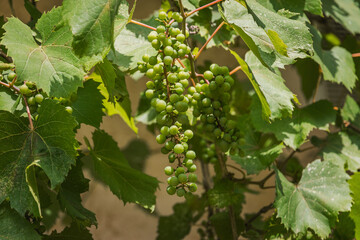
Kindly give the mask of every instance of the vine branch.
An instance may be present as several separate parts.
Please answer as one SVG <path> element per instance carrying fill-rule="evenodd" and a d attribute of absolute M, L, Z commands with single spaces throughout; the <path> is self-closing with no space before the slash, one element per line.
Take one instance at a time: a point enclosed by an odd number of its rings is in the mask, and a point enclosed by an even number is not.
<path fill-rule="evenodd" d="M 2 51 L 0 49 L 0 56 L 5 59 L 8 63 L 11 63 L 12 62 L 12 58 L 8 56 Z"/>
<path fill-rule="evenodd" d="M 250 229 L 251 225 L 251 223 L 255 220 L 261 215 L 267 212 L 272 209 L 273 209 L 273 203 L 268 204 L 270 205 L 265 206 L 262 208 L 253 216 L 247 221 L 245 223 L 245 228 L 247 232 Z"/>
<path fill-rule="evenodd" d="M 207 40 L 203 46 L 201 48 L 197 54 L 196 53 L 195 60 L 199 57 L 199 56 L 201 53 L 205 48 L 211 40 L 215 35 L 221 28 L 225 23 L 224 20 L 215 30 L 212 34 Z"/>
<path fill-rule="evenodd" d="M 201 10 L 211 6 L 224 0 L 217 0 L 215 1 L 214 1 L 208 4 L 202 6 L 192 11 L 191 11 L 186 15 L 187 17 L 190 16 L 195 13 Z"/>
<path fill-rule="evenodd" d="M 231 75 L 232 75 L 238 71 L 241 70 L 241 66 L 239 66 L 235 68 L 228 74 Z"/>
<path fill-rule="evenodd" d="M 360 57 L 360 53 L 356 53 L 352 54 L 352 57 L 356 58 L 354 57 Z"/>
<path fill-rule="evenodd" d="M 152 30 L 156 31 L 156 28 L 153 27 L 148 25 L 134 20 L 130 20 L 130 24 L 131 23 L 141 26 L 145 27 Z"/>

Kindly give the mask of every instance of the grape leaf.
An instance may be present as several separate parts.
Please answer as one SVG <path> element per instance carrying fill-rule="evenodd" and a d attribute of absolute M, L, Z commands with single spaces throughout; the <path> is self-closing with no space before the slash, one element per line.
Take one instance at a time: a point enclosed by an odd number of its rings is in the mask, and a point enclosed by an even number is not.
<path fill-rule="evenodd" d="M 283 141 L 288 146 L 294 149 L 296 149 L 302 145 L 306 140 L 309 133 L 316 128 L 324 130 L 328 130 L 330 124 L 335 122 L 336 116 L 336 111 L 334 111 L 331 103 L 325 100 L 322 100 L 303 108 L 297 108 L 296 106 L 291 119 L 290 117 L 276 120 L 270 124 L 262 120 L 258 100 L 253 98 L 251 117 L 254 126 L 258 131 L 274 133 L 277 139 Z"/>
<path fill-rule="evenodd" d="M 239 184 L 227 179 L 216 181 L 214 187 L 207 192 L 207 195 L 210 206 L 212 206 L 218 208 L 224 208 L 230 206 L 236 206 L 236 209 L 240 211 L 242 203 L 244 202 L 245 198 L 244 194 L 245 190 L 243 186 Z"/>
<path fill-rule="evenodd" d="M 8 50 L 8 54 L 12 57 L 16 66 L 17 76 L 20 81 L 31 81 L 37 84 L 37 87 L 42 89 L 51 96 L 56 97 L 68 97 L 73 92 L 75 92 L 78 87 L 82 85 L 82 78 L 84 73 L 80 64 L 80 60 L 74 55 L 71 48 L 72 36 L 69 27 L 65 25 L 61 25 L 61 8 L 56 8 L 41 17 L 37 23 L 36 28 L 41 34 L 41 45 L 34 39 L 32 30 L 18 19 L 13 17 L 8 19 L 8 22 L 4 25 L 5 33 L 3 38 L 1 44 L 5 45 Z"/>
<path fill-rule="evenodd" d="M 80 221 L 84 222 L 84 226 L 97 225 L 95 214 L 82 206 L 80 194 L 89 191 L 89 180 L 84 177 L 82 170 L 82 164 L 79 160 L 74 168 L 71 169 L 65 181 L 61 185 L 58 196 L 59 202 L 63 210 L 65 209 L 67 214 L 74 218 L 78 219 Z"/>
<path fill-rule="evenodd" d="M 338 220 L 334 228 L 333 229 L 332 236 L 333 234 L 333 239 L 341 240 L 342 239 L 347 239 L 352 240 L 350 239 L 355 239 L 355 225 L 353 220 L 349 215 L 351 214 L 348 212 L 341 212 L 339 215 Z M 351 189 L 351 185 L 350 181 L 352 180 L 349 180 L 350 189 Z"/>
<path fill-rule="evenodd" d="M 330 134 L 327 139 L 325 144 L 326 144 L 321 153 L 326 161 L 330 161 L 338 165 L 354 172 L 356 172 L 360 167 L 360 137 L 343 132 L 335 134 Z"/>
<path fill-rule="evenodd" d="M 352 33 L 355 35 L 356 33 L 360 33 L 360 24 L 359 26 L 360 18 L 360 2 L 357 0 L 323 0 L 323 8 L 325 15 L 334 18 L 336 22 L 340 23 Z"/>
<path fill-rule="evenodd" d="M 137 25 L 127 25 L 119 34 L 116 38 L 114 44 L 114 50 L 110 51 L 108 57 L 112 62 L 118 66 L 121 71 L 126 71 L 137 68 L 137 62 L 142 61 L 143 54 L 156 55 L 157 51 L 152 47 L 151 43 L 147 40 L 147 36 L 151 30 Z M 153 19 L 155 18 L 151 18 L 143 21 L 144 23 L 156 26 L 158 23 Z"/>
<path fill-rule="evenodd" d="M 63 3 L 63 11 L 64 17 L 68 22 L 72 30 L 72 34 L 74 35 L 73 47 L 77 55 L 81 57 L 84 61 L 87 69 L 91 69 L 96 63 L 101 61 L 108 53 L 114 41 L 114 23 L 120 3 L 127 2 L 124 0 L 79 0 L 75 1 L 71 0 L 65 0 Z"/>
<path fill-rule="evenodd" d="M 276 12 L 280 13 L 286 11 L 291 12 L 297 14 L 293 16 L 303 15 L 305 10 L 306 11 L 307 11 L 317 15 L 323 15 L 322 10 L 322 4 L 321 0 L 293 0 L 290 2 L 274 0 L 259 0 L 258 2 L 268 9 L 270 9 Z M 296 19 L 298 19 L 297 16 Z"/>
<path fill-rule="evenodd" d="M 299 58 L 305 58 L 313 52 L 311 35 L 306 26 L 303 22 L 290 19 L 273 12 L 264 7 L 260 4 L 253 0 L 247 1 L 248 10 L 245 6 L 233 0 L 228 0 L 223 3 L 224 9 L 225 10 L 224 15 L 226 19 L 240 36 L 261 62 L 269 67 L 278 67 L 282 68 L 286 65 L 294 62 L 294 59 Z M 271 41 L 271 37 L 266 33 L 270 30 L 277 33 L 276 41 Z M 286 55 L 283 55 L 275 49 L 284 49 L 285 44 L 287 49 Z"/>
<path fill-rule="evenodd" d="M 276 169 L 276 198 L 275 205 L 277 209 L 277 216 L 281 218 L 283 223 L 287 229 L 289 228 L 296 233 L 306 233 L 308 228 L 312 229 L 317 234 L 323 238 L 327 237 L 331 231 L 331 227 L 335 222 L 339 211 L 349 211 L 351 207 L 351 201 L 350 190 L 347 181 L 349 177 L 342 168 L 335 165 L 327 161 L 322 162 L 317 160 L 308 165 L 304 170 L 300 182 L 296 185 L 288 181 L 280 171 Z"/>
<path fill-rule="evenodd" d="M 58 233 L 57 233 L 55 229 L 50 235 L 44 237 L 43 240 L 55 240 L 53 239 L 60 240 L 70 240 L 74 239 L 79 240 L 91 240 L 93 239 L 91 234 L 88 229 L 82 226 L 76 222 L 72 222 L 71 226 L 70 227 L 66 227 L 62 232 Z"/>
<path fill-rule="evenodd" d="M 127 1 L 123 0 L 121 0 L 119 7 L 119 9 L 117 15 L 115 16 L 114 29 L 114 40 L 124 28 L 126 25 L 132 18 L 136 6 L 137 0 L 135 0 L 133 4 L 132 8 L 129 13 L 128 11 L 129 9 L 129 4 Z"/>
<path fill-rule="evenodd" d="M 323 50 L 321 46 L 322 37 L 319 31 L 316 30 L 313 26 L 309 25 L 310 31 L 313 36 L 313 41 L 315 52 L 313 58 L 320 66 L 322 70 L 324 79 L 333 82 L 342 83 L 350 92 L 355 85 L 357 78 L 355 71 L 355 65 L 350 52 L 343 48 L 338 46 L 336 46 L 329 50 Z"/>
<path fill-rule="evenodd" d="M 295 64 L 297 71 L 301 78 L 301 85 L 302 91 L 307 99 L 309 99 L 312 97 L 316 87 L 319 76 L 319 65 L 311 59 L 309 58 L 305 58 L 307 59 L 302 59 L 298 60 Z"/>
<path fill-rule="evenodd" d="M 341 111 L 341 116 L 342 116 L 344 120 L 348 121 L 356 127 L 360 128 L 360 108 L 356 101 L 348 95 L 346 98 L 345 104 L 344 105 Z"/>
<path fill-rule="evenodd" d="M 63 181 L 73 163 L 74 165 L 76 152 L 74 147 L 77 145 L 73 129 L 77 125 L 75 120 L 70 114 L 66 112 L 65 108 L 52 100 L 44 100 L 41 106 L 38 110 L 38 119 L 34 124 L 34 130 L 29 129 L 24 120 L 6 111 L 0 111 L 0 159 L 2 163 L 0 169 L 0 202 L 9 197 L 12 208 L 16 209 L 19 213 L 24 214 L 27 209 L 35 214 L 39 214 L 34 198 L 37 199 L 37 190 L 33 187 L 37 185 L 34 179 L 34 166 L 40 167 L 46 174 L 50 180 L 52 189 Z"/>
<path fill-rule="evenodd" d="M 262 115 L 265 120 L 279 118 L 291 115 L 294 107 L 291 101 L 292 100 L 298 101 L 297 100 L 296 96 L 285 86 L 283 78 L 279 75 L 271 71 L 261 64 L 261 63 L 251 51 L 247 52 L 245 57 L 245 61 L 240 58 L 235 52 L 231 51 L 231 53 L 235 56 L 239 63 L 242 71 L 246 74 L 253 86 L 261 102 L 262 108 Z"/>
<path fill-rule="evenodd" d="M 354 173 L 356 174 L 352 175 L 350 180 L 349 181 L 350 189 L 352 193 L 353 201 L 353 205 L 351 209 L 350 216 L 353 220 L 355 224 L 355 239 L 360 239 L 360 217 L 359 219 L 360 213 L 360 173 Z"/>
<path fill-rule="evenodd" d="M 102 118 L 105 114 L 103 113 L 102 108 L 103 107 L 102 103 L 105 98 L 100 92 L 98 88 L 100 84 L 92 80 L 89 80 L 84 83 L 84 87 L 78 89 L 77 97 L 75 101 L 74 101 L 72 105 L 73 111 L 73 115 L 76 119 L 79 124 L 83 123 L 99 128 L 101 121 L 102 123 Z"/>
<path fill-rule="evenodd" d="M 232 232 L 231 222 L 229 212 L 227 211 L 222 211 L 224 212 L 219 212 L 210 217 L 210 221 L 211 223 L 214 227 L 216 233 L 220 240 L 221 239 L 234 239 Z M 235 220 L 237 225 L 237 231 L 239 235 L 240 230 L 243 230 L 243 224 L 240 218 L 237 215 Z"/>
<path fill-rule="evenodd" d="M 131 115 L 131 105 L 130 101 L 126 87 L 124 74 L 121 74 L 110 65 L 112 68 L 106 67 L 97 67 L 96 69 L 99 74 L 95 73 L 91 75 L 95 82 L 100 82 L 99 88 L 101 93 L 105 98 L 103 101 L 103 105 L 106 113 L 110 116 L 115 115 L 119 115 L 130 128 L 137 134 L 138 130 L 135 124 L 134 119 Z M 116 98 L 120 101 L 115 101 Z"/>
<path fill-rule="evenodd" d="M 124 204 L 130 202 L 139 204 L 145 208 L 148 208 L 154 211 L 155 203 L 155 192 L 158 187 L 158 182 L 156 178 L 147 175 L 135 169 L 131 168 L 118 147 L 116 142 L 106 133 L 102 131 L 96 130 L 93 135 L 94 147 L 92 148 L 89 146 L 95 174 L 98 178 L 109 186 L 111 191 L 118 197 L 123 200 Z"/>
<path fill-rule="evenodd" d="M 40 240 L 41 238 L 39 234 L 33 229 L 33 225 L 28 221 L 24 218 L 20 216 L 17 212 L 10 208 L 10 206 L 5 202 L 0 205 L 0 239 L 13 240 L 23 239 L 30 240 Z"/>
<path fill-rule="evenodd" d="M 260 143 L 261 134 L 253 131 L 247 131 L 245 137 L 244 136 L 245 144 L 241 146 L 241 150 L 244 152 L 244 156 L 235 155 L 230 157 L 235 161 L 242 166 L 242 168 L 246 170 L 247 174 L 257 174 L 261 171 L 269 167 L 272 162 L 274 162 L 277 157 L 281 154 L 284 147 L 282 143 L 278 144 L 273 144 L 269 146 L 261 146 Z"/>
<path fill-rule="evenodd" d="M 11 112 L 17 114 L 15 115 L 20 115 L 26 111 L 25 108 L 21 103 L 21 96 L 17 95 L 11 90 L 7 88 L 1 87 L 0 90 L 0 109 L 3 110 Z"/>

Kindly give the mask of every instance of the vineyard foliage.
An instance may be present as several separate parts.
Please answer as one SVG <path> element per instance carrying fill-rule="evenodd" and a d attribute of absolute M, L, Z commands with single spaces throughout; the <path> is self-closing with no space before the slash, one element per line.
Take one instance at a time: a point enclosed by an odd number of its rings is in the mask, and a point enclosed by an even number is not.
<path fill-rule="evenodd" d="M 170 198 L 180 198 L 181 202 L 173 206 L 173 215 L 159 217 L 157 239 L 184 239 L 194 227 L 203 239 L 360 239 L 360 83 L 360 0 L 162 0 L 161 8 L 146 19 L 133 19 L 134 12 L 143 6 L 136 1 L 131 5 L 125 0 L 64 0 L 62 5 L 43 13 L 36 8 L 36 1 L 23 0 L 32 19 L 26 24 L 14 16 L 0 20 L 0 239 L 93 239 L 89 228 L 97 225 L 96 215 L 82 205 L 81 194 L 88 192 L 90 180 L 85 178 L 82 170 L 89 169 L 94 180 L 102 182 L 125 204 L 137 204 L 152 215 L 156 210 L 156 191 L 166 191 Z M 134 133 L 138 134 L 138 125 L 144 124 L 159 144 L 168 164 L 161 179 L 142 172 L 149 150 L 139 139 L 120 149 L 114 139 L 100 127 L 104 117 L 118 115 Z M 274 201 L 251 214 L 243 214 L 246 194 L 256 194 L 254 186 L 261 190 L 274 189 Z M 126 81 L 141 81 L 146 78 L 146 89 L 141 95 L 137 110 L 132 109 Z M 198 57 L 210 47 L 234 60 L 235 69 Z M 81 144 L 75 135 L 82 125 L 93 126 L 92 138 L 85 138 L 85 144 Z M 62 211 L 71 221 L 61 232 L 50 231 Z M 294 79 L 284 77 L 291 69 L 296 70 L 300 78 L 301 87 L 295 92 L 287 87 Z M 320 97 L 319 88 L 336 89 L 337 97 L 330 91 Z M 266 177 L 257 181 L 253 180 L 259 173 Z"/>

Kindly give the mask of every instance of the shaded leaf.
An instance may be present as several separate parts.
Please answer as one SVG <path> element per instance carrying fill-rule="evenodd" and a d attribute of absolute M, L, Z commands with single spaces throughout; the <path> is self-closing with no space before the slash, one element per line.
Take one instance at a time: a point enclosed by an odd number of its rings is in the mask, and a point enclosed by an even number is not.
<path fill-rule="evenodd" d="M 123 200 L 124 204 L 130 202 L 139 204 L 145 208 L 154 209 L 155 205 L 155 192 L 158 187 L 158 182 L 156 178 L 147 175 L 135 169 L 131 168 L 118 147 L 116 142 L 109 135 L 102 131 L 96 130 L 93 135 L 94 146 L 91 149 L 92 162 L 94 166 L 95 175 L 102 181 L 109 186 L 111 191 L 118 197 Z"/>
<path fill-rule="evenodd" d="M 355 239 L 359 239 L 360 237 L 360 217 L 359 219 L 360 213 L 360 173 L 355 173 L 351 178 L 349 181 L 350 189 L 352 192 L 353 201 L 353 205 L 351 209 L 350 216 L 353 220 L 355 224 Z"/>
<path fill-rule="evenodd" d="M 243 186 L 241 184 L 235 183 L 234 182 L 227 179 L 225 179 L 215 182 L 215 183 L 214 187 L 207 192 L 208 199 L 210 206 L 212 206 L 218 208 L 224 208 L 230 206 L 236 206 L 237 210 L 240 211 L 242 203 L 243 203 L 245 199 L 244 194 L 245 190 Z"/>
<path fill-rule="evenodd" d="M 346 98 L 345 104 L 344 105 L 341 111 L 341 115 L 344 120 L 348 121 L 355 126 L 359 128 L 360 128 L 360 107 L 355 100 L 348 95 Z"/>
<path fill-rule="evenodd" d="M 79 240 L 91 240 L 93 239 L 91 234 L 88 229 L 75 222 L 73 222 L 70 227 L 66 227 L 62 232 L 58 233 L 54 230 L 51 234 L 52 235 L 46 236 L 42 239 L 44 240 L 70 240 L 74 239 Z"/>
<path fill-rule="evenodd" d="M 301 87 L 302 91 L 307 99 L 310 99 L 312 97 L 316 87 L 318 81 L 319 75 L 319 65 L 311 59 L 307 58 L 308 59 L 302 59 L 297 61 L 295 64 L 297 71 L 301 78 Z"/>
<path fill-rule="evenodd" d="M 343 168 L 337 166 L 327 161 L 323 162 L 316 160 L 308 165 L 304 170 L 300 182 L 296 185 L 288 181 L 280 171 L 276 169 L 276 198 L 275 205 L 278 211 L 277 216 L 281 218 L 284 225 L 296 233 L 306 233 L 307 229 L 311 229 L 322 238 L 327 237 L 331 231 L 331 227 L 335 222 L 339 211 L 349 211 L 351 207 L 351 201 L 350 190 L 347 183 L 349 176 L 344 172 Z"/>
<path fill-rule="evenodd" d="M 147 159 L 151 153 L 151 149 L 150 151 L 148 144 L 143 140 L 139 139 L 133 139 L 122 151 L 125 157 L 129 162 L 130 166 L 138 170 L 142 171 L 144 168 L 144 163 L 145 165 Z"/>

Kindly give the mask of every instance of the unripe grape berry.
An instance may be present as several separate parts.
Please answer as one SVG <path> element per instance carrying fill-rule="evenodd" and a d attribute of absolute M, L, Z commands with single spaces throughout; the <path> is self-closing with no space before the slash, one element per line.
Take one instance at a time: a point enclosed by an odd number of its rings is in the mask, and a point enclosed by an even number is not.
<path fill-rule="evenodd" d="M 189 169 L 188 168 L 189 172 L 195 172 L 197 168 L 195 164 L 193 164 Z"/>
<path fill-rule="evenodd" d="M 169 150 L 172 150 L 174 148 L 175 144 L 173 141 L 169 141 L 165 143 L 165 148 Z"/>
<path fill-rule="evenodd" d="M 155 73 L 154 69 L 148 69 L 146 73 L 146 76 L 151 79 L 155 77 L 156 73 Z"/>
<path fill-rule="evenodd" d="M 189 130 L 189 129 L 185 131 L 184 134 L 188 139 L 189 139 L 193 138 L 193 134 L 194 135 L 192 130 Z"/>
<path fill-rule="evenodd" d="M 193 160 L 189 159 L 188 159 L 185 164 L 185 167 L 189 169 L 193 164 L 194 166 Z"/>
<path fill-rule="evenodd" d="M 183 173 L 178 175 L 178 179 L 180 182 L 181 183 L 186 183 L 187 181 L 187 175 Z"/>
<path fill-rule="evenodd" d="M 171 103 L 175 103 L 179 101 L 179 95 L 177 94 L 171 94 L 170 97 L 170 101 Z"/>
<path fill-rule="evenodd" d="M 189 191 L 192 192 L 193 192 L 197 191 L 197 187 L 198 188 L 196 184 L 195 183 L 191 183 L 189 186 Z"/>
<path fill-rule="evenodd" d="M 160 48 L 161 44 L 159 40 L 158 39 L 154 39 L 151 43 L 153 48 L 157 50 Z"/>
<path fill-rule="evenodd" d="M 152 99 L 154 96 L 154 90 L 150 89 L 148 89 L 147 91 L 146 89 L 145 95 L 148 99 Z"/>
<path fill-rule="evenodd" d="M 231 87 L 234 83 L 234 79 L 230 76 L 226 76 L 225 79 L 226 82 L 230 84 Z"/>
<path fill-rule="evenodd" d="M 197 175 L 192 173 L 191 172 L 188 176 L 188 178 L 189 182 L 193 182 L 193 183 L 197 182 Z"/>
<path fill-rule="evenodd" d="M 183 173 L 185 173 L 185 169 L 182 167 L 178 167 L 175 171 L 175 175 L 178 176 Z"/>
<path fill-rule="evenodd" d="M 28 97 L 28 104 L 31 105 L 35 105 L 36 103 L 35 98 L 34 97 L 30 97 L 29 99 Z"/>
<path fill-rule="evenodd" d="M 175 105 L 175 109 L 180 112 L 186 112 L 188 108 L 188 103 L 184 102 L 176 102 Z"/>
<path fill-rule="evenodd" d="M 180 35 L 179 33 L 176 37 L 177 41 L 182 42 L 184 42 L 185 38 L 185 35 L 184 35 L 180 33 Z"/>
<path fill-rule="evenodd" d="M 196 157 L 196 153 L 192 150 L 190 150 L 186 152 L 186 158 L 193 159 L 197 158 Z"/>
<path fill-rule="evenodd" d="M 161 25 L 159 25 L 156 29 L 157 33 L 164 33 L 166 30 L 165 26 Z"/>
<path fill-rule="evenodd" d="M 40 104 L 40 102 L 41 104 L 44 98 L 43 95 L 39 93 L 40 94 L 36 94 L 35 97 L 35 99 L 36 103 Z"/>
<path fill-rule="evenodd" d="M 204 98 L 202 101 L 203 108 L 204 107 L 209 107 L 211 104 L 211 99 L 209 98 Z"/>
<path fill-rule="evenodd" d="M 214 76 L 214 74 L 210 71 L 205 71 L 204 74 L 204 78 L 208 80 L 211 80 Z"/>
<path fill-rule="evenodd" d="M 171 83 L 175 83 L 179 80 L 177 74 L 175 73 L 170 73 L 168 76 L 168 81 Z"/>
<path fill-rule="evenodd" d="M 215 81 L 218 85 L 222 85 L 220 84 L 224 83 L 224 79 L 221 75 L 217 75 L 219 76 L 216 76 Z"/>
<path fill-rule="evenodd" d="M 176 159 L 176 155 L 174 153 L 170 153 L 172 154 L 169 154 L 168 159 L 170 163 L 173 163 Z"/>
<path fill-rule="evenodd" d="M 171 135 L 175 135 L 178 134 L 179 130 L 177 126 L 173 125 L 172 125 L 169 130 L 169 132 Z"/>
<path fill-rule="evenodd" d="M 150 32 L 148 36 L 148 40 L 151 42 L 156 39 L 157 39 L 158 35 L 159 34 L 155 31 L 151 31 L 153 32 Z"/>
<path fill-rule="evenodd" d="M 11 81 L 16 77 L 16 74 L 14 72 L 10 72 L 7 76 L 8 80 Z"/>
<path fill-rule="evenodd" d="M 160 112 L 164 110 L 165 110 L 166 106 L 166 102 L 163 100 L 158 100 L 156 103 L 156 108 L 155 106 L 156 111 Z"/>
<path fill-rule="evenodd" d="M 164 50 L 164 54 L 167 56 L 172 56 L 174 52 L 173 48 L 170 46 L 166 46 Z"/>
<path fill-rule="evenodd" d="M 25 95 L 29 93 L 30 91 L 28 87 L 24 84 L 25 85 L 20 86 L 19 89 L 21 94 Z"/>
<path fill-rule="evenodd" d="M 224 66 L 223 66 L 221 67 L 220 68 L 220 74 L 224 75 L 228 75 L 229 74 L 229 70 L 228 67 Z"/>
<path fill-rule="evenodd" d="M 191 75 L 187 72 L 182 71 L 178 73 L 178 78 L 181 79 L 188 79 L 190 76 Z"/>
<path fill-rule="evenodd" d="M 156 56 L 151 56 L 149 59 L 149 63 L 150 65 L 154 65 L 157 64 L 157 60 L 158 61 Z"/>
<path fill-rule="evenodd" d="M 70 106 L 66 106 L 65 109 L 69 114 L 72 114 L 73 110 Z"/>
<path fill-rule="evenodd" d="M 164 20 L 167 18 L 167 13 L 164 11 L 160 11 L 159 14 L 159 19 Z"/>
<path fill-rule="evenodd" d="M 174 169 L 170 166 L 166 166 L 168 167 L 165 167 L 164 171 L 166 175 L 170 176 L 171 175 L 174 173 Z"/>
<path fill-rule="evenodd" d="M 180 197 L 184 196 L 186 192 L 185 191 L 183 188 L 179 188 L 181 189 L 178 189 L 176 193 L 178 197 Z"/>
<path fill-rule="evenodd" d="M 187 151 L 188 149 L 188 144 L 185 142 L 180 143 L 183 145 L 184 149 L 184 151 Z"/>
<path fill-rule="evenodd" d="M 184 152 L 184 146 L 181 144 L 176 144 L 174 147 L 174 152 L 178 154 L 180 154 Z"/>
<path fill-rule="evenodd" d="M 167 65 L 171 65 L 173 61 L 173 58 L 170 56 L 165 56 L 163 60 L 164 64 Z"/>
<path fill-rule="evenodd" d="M 166 137 L 164 135 L 160 134 L 156 136 L 156 141 L 160 144 L 161 144 L 165 143 L 166 139 Z"/>
<path fill-rule="evenodd" d="M 169 181 L 169 185 L 172 186 L 177 186 L 179 183 L 179 181 L 177 177 L 176 176 L 172 176 Z"/>
<path fill-rule="evenodd" d="M 167 136 L 169 135 L 169 127 L 168 126 L 165 126 L 161 127 L 160 131 L 162 135 Z"/>
<path fill-rule="evenodd" d="M 166 190 L 169 195 L 174 195 L 176 192 L 176 187 L 172 186 L 168 186 Z"/>
<path fill-rule="evenodd" d="M 150 57 L 148 54 L 144 54 L 142 57 L 142 60 L 147 63 L 149 61 Z"/>

